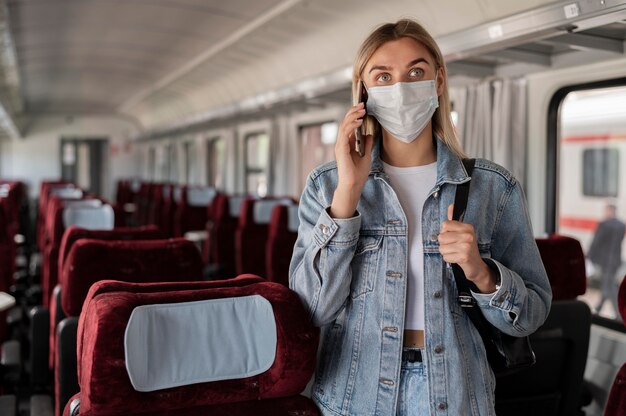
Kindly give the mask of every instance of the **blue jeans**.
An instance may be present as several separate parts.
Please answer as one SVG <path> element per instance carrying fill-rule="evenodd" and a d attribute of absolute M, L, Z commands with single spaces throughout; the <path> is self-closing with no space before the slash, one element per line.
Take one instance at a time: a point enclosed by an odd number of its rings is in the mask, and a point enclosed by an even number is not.
<path fill-rule="evenodd" d="M 425 362 L 410 362 L 403 360 L 401 366 L 399 395 L 396 416 L 429 416 L 429 404 L 427 374 Z M 424 359 L 426 354 L 423 354 Z"/>

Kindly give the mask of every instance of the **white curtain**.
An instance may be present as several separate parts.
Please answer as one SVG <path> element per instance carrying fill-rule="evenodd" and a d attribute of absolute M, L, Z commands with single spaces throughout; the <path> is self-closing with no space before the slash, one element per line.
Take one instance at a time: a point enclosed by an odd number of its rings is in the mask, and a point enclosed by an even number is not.
<path fill-rule="evenodd" d="M 510 171 L 523 185 L 525 180 L 526 153 L 527 135 L 526 80 L 522 79 L 517 80 L 489 78 L 479 83 L 465 87 L 450 88 L 450 93 L 454 111 L 459 115 L 456 127 L 461 143 L 465 151 L 470 157 L 485 158 L 501 165 Z"/>

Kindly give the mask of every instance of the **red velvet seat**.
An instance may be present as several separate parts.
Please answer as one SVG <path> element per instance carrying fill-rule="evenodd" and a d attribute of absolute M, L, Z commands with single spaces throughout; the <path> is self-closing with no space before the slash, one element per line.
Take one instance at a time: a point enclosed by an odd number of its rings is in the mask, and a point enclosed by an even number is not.
<path fill-rule="evenodd" d="M 274 206 L 284 204 L 285 206 L 294 202 L 286 199 L 270 199 L 260 200 L 248 199 L 242 204 L 238 227 L 235 236 L 235 247 L 236 269 L 237 274 L 252 273 L 266 277 L 266 256 L 265 249 L 267 244 L 269 223 L 271 218 L 271 212 Z"/>
<path fill-rule="evenodd" d="M 250 197 L 238 196 L 228 196 L 221 194 L 216 196 L 216 200 L 213 205 L 213 218 L 212 227 L 208 228 L 208 243 L 205 250 L 210 250 L 209 254 L 205 255 L 205 259 L 208 259 L 219 268 L 219 272 L 222 277 L 236 277 L 235 241 L 235 236 L 243 203 Z"/>
<path fill-rule="evenodd" d="M 186 232 L 190 231 L 205 230 L 207 225 L 208 217 L 208 208 L 217 194 L 216 188 L 208 187 L 190 187 L 184 186 L 181 190 L 180 200 L 177 206 L 174 218 L 174 235 L 180 237 L 184 236 Z"/>
<path fill-rule="evenodd" d="M 80 393 L 72 399 L 80 401 L 78 415 L 201 415 L 286 415 L 312 416 L 320 414 L 311 400 L 300 395 L 313 373 L 318 340 L 318 330 L 312 326 L 297 295 L 284 286 L 264 281 L 256 276 L 242 276 L 231 280 L 193 283 L 165 284 L 130 284 L 119 282 L 102 281 L 92 286 L 79 322 L 77 343 L 79 360 L 78 367 Z M 269 369 L 255 376 L 199 383 L 149 392 L 137 392 L 132 385 L 126 369 L 124 338 L 127 324 L 134 309 L 142 305 L 191 302 L 203 300 L 242 297 L 259 294 L 271 304 L 277 328 L 276 357 Z M 65 414 L 69 415 L 71 402 L 65 407 Z M 226 361 L 229 351 L 224 351 Z"/>
<path fill-rule="evenodd" d="M 49 306 L 49 300 L 53 290 L 57 283 L 58 279 L 58 254 L 63 234 L 66 227 L 63 216 L 65 208 L 81 206 L 99 209 L 103 206 L 102 201 L 95 199 L 67 200 L 53 197 L 48 205 L 48 211 L 44 231 L 44 247 L 42 253 L 42 273 L 41 277 L 42 295 L 43 297 L 42 302 L 45 307 Z M 103 211 L 102 216 L 109 216 L 109 213 Z M 113 228 L 113 222 L 106 228 Z"/>
<path fill-rule="evenodd" d="M 45 238 L 44 231 L 48 207 L 48 203 L 52 189 L 57 188 L 76 188 L 76 186 L 65 181 L 43 181 L 41 186 L 38 204 L 37 217 L 37 227 L 36 231 L 37 235 L 37 245 L 40 251 L 43 251 L 45 243 Z"/>
<path fill-rule="evenodd" d="M 604 416 L 626 416 L 626 363 L 624 363 L 618 372 L 611 388 L 605 409 Z M 618 300 L 619 311 L 623 321 L 626 322 L 626 276 L 624 276 L 619 289 Z"/>
<path fill-rule="evenodd" d="M 161 282 L 196 281 L 202 279 L 202 263 L 200 253 L 193 243 L 184 239 L 127 241 L 106 241 L 87 239 L 75 241 L 65 260 L 61 281 L 61 303 L 63 311 L 68 317 L 61 322 L 57 334 L 55 350 L 55 414 L 59 416 L 68 399 L 76 393 L 76 374 L 75 370 L 76 344 L 75 340 L 76 321 L 81 312 L 84 301 L 91 286 L 98 281 L 105 279 L 115 279 L 120 281 L 141 282 Z"/>
<path fill-rule="evenodd" d="M 176 205 L 174 201 L 173 190 L 173 185 L 169 184 L 165 184 L 162 189 L 162 203 L 160 216 L 158 219 L 158 223 L 163 232 L 169 237 L 173 237 L 173 229 L 174 217 Z"/>
<path fill-rule="evenodd" d="M 273 208 L 269 229 L 266 251 L 266 274 L 267 280 L 280 283 L 288 287 L 288 279 L 289 267 L 298 232 L 298 205 L 292 205 L 288 206 L 282 205 L 278 205 Z"/>
<path fill-rule="evenodd" d="M 65 260 L 71 249 L 76 242 L 83 239 L 87 239 L 107 241 L 157 240 L 165 238 L 164 234 L 155 226 L 150 226 L 131 228 L 116 228 L 112 230 L 91 230 L 74 226 L 70 226 L 64 233 L 60 247 L 58 259 L 58 275 L 61 279 L 64 272 L 64 268 Z M 49 346 L 49 367 L 52 369 L 54 365 L 54 359 L 55 337 L 57 324 L 65 317 L 62 313 L 58 314 L 60 295 L 51 297 L 50 304 L 50 323 Z M 67 269 L 66 273 L 70 273 Z"/>
<path fill-rule="evenodd" d="M 579 241 L 573 238 L 555 234 L 547 238 L 538 238 L 536 240 L 547 275 L 551 284 L 553 295 L 553 301 L 577 299 L 576 297 L 585 293 L 586 289 L 586 284 L 585 257 Z"/>

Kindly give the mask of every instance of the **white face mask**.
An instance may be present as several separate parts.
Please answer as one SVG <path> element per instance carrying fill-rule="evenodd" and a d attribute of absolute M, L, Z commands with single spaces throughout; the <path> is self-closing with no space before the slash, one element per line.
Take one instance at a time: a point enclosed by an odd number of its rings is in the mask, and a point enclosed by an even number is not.
<path fill-rule="evenodd" d="M 375 117 L 385 130 L 398 139 L 406 143 L 410 143 L 415 140 L 424 129 L 432 117 L 439 104 L 434 80 L 407 83 L 400 82 L 387 86 L 377 86 L 367 89 L 368 97 L 366 105 L 367 114 Z"/>

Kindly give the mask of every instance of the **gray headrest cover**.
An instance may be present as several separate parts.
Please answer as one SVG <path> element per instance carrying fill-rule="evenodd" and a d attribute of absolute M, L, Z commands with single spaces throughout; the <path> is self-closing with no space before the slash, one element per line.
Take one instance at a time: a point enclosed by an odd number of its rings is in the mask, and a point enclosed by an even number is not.
<path fill-rule="evenodd" d="M 275 359 L 277 340 L 276 324 L 271 303 L 261 296 L 253 295 L 242 297 L 215 299 L 192 302 L 138 306 L 133 310 L 125 332 L 125 358 L 128 375 L 135 390 L 145 392 L 199 383 L 249 377 L 263 373 L 271 367 Z"/>

